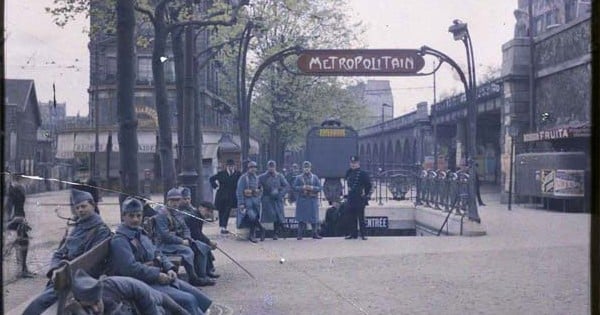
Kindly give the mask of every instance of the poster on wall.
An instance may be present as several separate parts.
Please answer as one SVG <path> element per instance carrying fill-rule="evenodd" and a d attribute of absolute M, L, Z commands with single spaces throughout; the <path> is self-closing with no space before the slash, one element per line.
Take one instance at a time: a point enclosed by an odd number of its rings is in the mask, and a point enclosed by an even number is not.
<path fill-rule="evenodd" d="M 554 196 L 579 197 L 584 197 L 584 170 L 562 170 L 558 169 L 555 174 L 554 185 Z"/>
<path fill-rule="evenodd" d="M 551 194 L 554 192 L 555 182 L 555 170 L 545 169 L 541 169 L 540 174 L 541 190 L 542 194 Z"/>

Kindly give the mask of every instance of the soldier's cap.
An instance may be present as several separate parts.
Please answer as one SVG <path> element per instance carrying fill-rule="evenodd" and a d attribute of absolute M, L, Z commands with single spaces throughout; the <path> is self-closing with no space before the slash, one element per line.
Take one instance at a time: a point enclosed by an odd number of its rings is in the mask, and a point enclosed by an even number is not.
<path fill-rule="evenodd" d="M 232 166 L 236 164 L 235 163 L 233 159 L 229 159 L 226 161 L 226 165 L 228 166 Z"/>
<path fill-rule="evenodd" d="M 183 187 L 181 190 L 181 194 L 183 198 L 190 198 L 191 196 L 191 190 L 187 187 Z"/>
<path fill-rule="evenodd" d="M 167 193 L 167 200 L 172 199 L 178 199 L 182 198 L 182 194 L 180 190 L 177 188 L 171 188 Z"/>
<path fill-rule="evenodd" d="M 71 189 L 71 201 L 73 205 L 76 205 L 83 202 L 88 200 L 93 202 L 93 197 L 89 192 L 76 189 Z"/>
<path fill-rule="evenodd" d="M 78 269 L 75 273 L 71 288 L 74 298 L 79 301 L 90 302 L 96 302 L 100 300 L 102 296 L 102 291 L 103 285 L 102 281 L 97 280 L 92 277 L 86 273 L 83 269 Z"/>
<path fill-rule="evenodd" d="M 248 168 L 257 167 L 257 163 L 254 161 L 249 161 L 247 165 Z"/>
<path fill-rule="evenodd" d="M 298 167 L 298 164 L 297 163 L 293 163 L 292 166 L 293 167 Z"/>
<path fill-rule="evenodd" d="M 354 155 L 350 157 L 350 162 L 359 162 L 360 160 L 358 156 Z"/>
<path fill-rule="evenodd" d="M 121 211 L 122 215 L 127 215 L 125 214 L 131 213 L 142 212 L 143 208 L 143 206 L 141 202 L 137 199 L 132 197 L 127 197 L 124 201 L 121 207 Z"/>
<path fill-rule="evenodd" d="M 273 160 L 269 160 L 267 163 L 267 167 L 274 167 L 276 166 L 276 162 Z"/>
<path fill-rule="evenodd" d="M 303 168 L 311 168 L 312 166 L 311 162 L 307 161 L 304 161 L 302 164 Z"/>

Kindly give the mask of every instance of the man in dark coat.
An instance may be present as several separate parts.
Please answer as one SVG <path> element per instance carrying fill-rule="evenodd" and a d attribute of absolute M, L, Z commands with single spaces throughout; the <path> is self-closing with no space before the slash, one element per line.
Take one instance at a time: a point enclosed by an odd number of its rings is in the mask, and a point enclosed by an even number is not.
<path fill-rule="evenodd" d="M 54 290 L 54 271 L 62 266 L 64 260 L 70 261 L 78 257 L 89 250 L 93 247 L 111 236 L 110 228 L 105 224 L 100 216 L 94 212 L 95 206 L 92 195 L 87 192 L 72 189 L 71 194 L 71 198 L 78 218 L 74 228 L 65 239 L 54 253 L 51 260 L 50 269 L 46 275 L 50 279 L 44 292 L 33 301 L 25 310 L 23 314 L 27 315 L 40 314 L 46 309 L 56 302 L 59 299 Z M 100 274 L 104 266 L 97 266 L 92 272 L 96 277 Z"/>
<path fill-rule="evenodd" d="M 218 188 L 215 199 L 215 205 L 219 213 L 219 224 L 222 234 L 228 234 L 227 226 L 231 210 L 237 206 L 236 193 L 236 189 L 238 181 L 241 175 L 239 171 L 235 170 L 235 164 L 233 160 L 229 159 L 226 163 L 226 168 L 208 179 L 214 189 Z"/>
<path fill-rule="evenodd" d="M 182 198 L 181 192 L 178 188 L 173 188 L 167 192 L 167 207 L 166 211 L 158 211 L 159 213 L 155 219 L 156 222 L 157 246 L 163 253 L 168 254 L 181 255 L 182 259 L 182 263 L 189 277 L 190 284 L 197 286 L 215 285 L 215 281 L 207 277 L 209 255 L 210 247 L 198 241 L 193 240 L 189 229 L 185 222 L 185 214 L 179 210 L 180 203 Z"/>
<path fill-rule="evenodd" d="M 175 267 L 161 251 L 157 249 L 141 227 L 142 219 L 142 205 L 137 199 L 127 198 L 121 208 L 123 223 L 118 227 L 115 235 L 112 239 L 110 245 L 110 266 L 109 271 L 110 275 L 133 277 L 146 283 L 155 289 L 169 296 L 191 314 L 203 314 L 213 302 L 198 289 L 185 282 L 178 279 Z"/>
<path fill-rule="evenodd" d="M 303 174 L 297 176 L 294 181 L 293 188 L 297 192 L 298 196 L 296 203 L 296 219 L 298 222 L 298 232 L 297 239 L 301 241 L 307 223 L 311 223 L 313 232 L 313 239 L 322 239 L 318 232 L 319 228 L 319 211 L 318 196 L 320 191 L 322 191 L 322 186 L 318 177 L 311 172 L 312 164 L 308 161 L 303 161 Z"/>
<path fill-rule="evenodd" d="M 25 190 L 21 182 L 21 174 L 13 174 L 8 189 L 7 198 L 4 211 L 7 211 L 7 230 L 16 231 L 16 237 L 14 241 L 14 246 L 16 250 L 16 255 L 17 261 L 21 268 L 21 271 L 18 275 L 19 278 L 32 278 L 35 274 L 29 271 L 27 265 L 27 261 L 29 242 L 29 232 L 31 231 L 31 227 L 25 218 L 24 206 L 26 198 Z"/>
<path fill-rule="evenodd" d="M 110 277 L 102 277 L 98 280 L 90 276 L 82 269 L 78 269 L 75 273 L 71 288 L 74 298 L 77 302 L 76 306 L 72 304 L 66 314 L 104 314 L 133 315 L 137 314 L 150 315 L 162 315 L 167 313 L 165 310 L 174 305 L 171 303 L 164 303 L 165 300 L 173 301 L 167 296 L 160 292 L 153 289 L 143 282 L 133 278 L 116 276 Z M 180 307 L 171 311 L 189 313 Z"/>
<path fill-rule="evenodd" d="M 254 243 L 256 243 L 254 236 L 256 229 L 258 228 L 261 234 L 260 240 L 264 242 L 265 231 L 260 222 L 261 207 L 261 203 L 260 199 L 262 192 L 259 186 L 258 176 L 256 175 L 257 165 L 255 161 L 249 161 L 247 165 L 247 172 L 242 175 L 238 181 L 236 190 L 238 211 L 242 214 L 241 221 L 245 220 L 250 226 L 248 240 Z M 237 223 L 241 226 L 241 222 Z"/>
<path fill-rule="evenodd" d="M 261 222 L 273 222 L 274 231 L 273 232 L 273 240 L 277 240 L 279 235 L 284 232 L 284 227 L 283 223 L 285 219 L 284 210 L 284 203 L 283 198 L 290 187 L 287 181 L 282 174 L 276 171 L 276 161 L 270 160 L 267 164 L 267 171 L 258 177 L 259 185 L 263 190 L 263 194 L 261 199 L 262 207 Z"/>
<path fill-rule="evenodd" d="M 346 239 L 357 239 L 360 230 L 361 239 L 366 240 L 367 238 L 365 234 L 365 223 L 364 214 L 365 208 L 372 193 L 372 186 L 369 174 L 366 172 L 360 169 L 360 162 L 358 156 L 352 156 L 350 160 L 350 168 L 346 173 L 346 179 L 348 190 L 348 198 L 347 207 L 350 217 L 348 229 L 349 235 L 346 236 Z M 358 224 L 359 229 L 356 228 Z"/>
<path fill-rule="evenodd" d="M 220 276 L 215 272 L 214 263 L 215 258 L 211 251 L 217 249 L 217 243 L 209 239 L 203 232 L 203 226 L 204 220 L 208 217 L 208 213 L 213 209 L 212 205 L 205 203 L 200 203 L 200 209 L 196 209 L 191 203 L 191 192 L 189 188 L 185 187 L 181 188 L 182 200 L 178 209 L 188 214 L 183 216 L 184 220 L 190 231 L 190 235 L 191 239 L 201 242 L 208 257 L 207 266 L 207 275 L 211 278 L 217 278 Z"/>

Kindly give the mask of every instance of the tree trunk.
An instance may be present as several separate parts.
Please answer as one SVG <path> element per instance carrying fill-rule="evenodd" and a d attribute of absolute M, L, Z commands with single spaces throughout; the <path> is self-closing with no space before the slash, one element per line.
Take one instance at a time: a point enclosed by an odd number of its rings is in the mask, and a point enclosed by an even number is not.
<path fill-rule="evenodd" d="M 183 41 L 182 36 L 183 32 L 183 28 L 180 28 L 171 33 L 173 54 L 175 69 L 176 100 L 177 116 L 177 136 L 178 142 L 177 151 L 179 159 L 181 162 L 183 138 L 183 109 L 184 87 L 184 62 Z M 178 163 L 179 166 L 176 172 L 181 173 L 181 163 Z"/>
<path fill-rule="evenodd" d="M 125 199 L 126 195 L 137 195 L 139 191 L 138 170 L 138 159 L 137 120 L 134 107 L 134 85 L 136 81 L 135 64 L 135 23 L 134 0 L 123 0 L 116 3 L 117 23 L 117 95 L 118 103 L 117 108 L 119 127 L 118 139 L 119 145 L 121 183 L 121 194 L 119 199 L 121 203 Z"/>
<path fill-rule="evenodd" d="M 157 10 L 155 18 L 154 33 L 155 31 L 152 60 L 152 69 L 154 82 L 156 109 L 158 118 L 159 134 L 159 150 L 162 172 L 163 189 L 165 192 L 175 186 L 175 173 L 172 146 L 171 109 L 168 103 L 166 85 L 163 65 L 160 58 L 165 55 L 167 32 L 165 21 L 164 10 Z"/>

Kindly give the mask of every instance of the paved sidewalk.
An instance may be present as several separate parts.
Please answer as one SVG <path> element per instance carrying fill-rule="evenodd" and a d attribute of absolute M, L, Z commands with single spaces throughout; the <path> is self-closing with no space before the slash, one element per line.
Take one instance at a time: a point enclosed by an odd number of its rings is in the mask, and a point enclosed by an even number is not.
<path fill-rule="evenodd" d="M 511 212 L 498 202 L 499 194 L 484 194 L 484 200 L 488 205 L 480 208 L 480 214 L 488 235 L 479 237 L 371 237 L 368 241 L 346 240 L 340 238 L 266 241 L 256 245 L 227 236 L 221 236 L 216 225 L 205 225 L 209 235 L 217 241 L 222 249 L 242 263 L 254 275 L 255 281 L 220 253 L 216 252 L 218 270 L 222 275 L 215 286 L 202 289 L 218 303 L 225 306 L 219 312 L 242 314 L 430 314 L 434 313 L 455 314 L 589 314 L 589 233 L 590 214 L 563 213 L 527 208 L 516 204 Z M 41 204 L 66 200 L 66 191 L 54 194 L 29 196 L 28 203 L 37 206 L 26 209 L 28 218 L 34 226 L 34 243 L 41 244 L 60 237 L 64 223 L 55 217 L 52 208 Z M 22 280 L 6 285 L 4 289 L 5 310 L 15 309 L 35 292 L 41 292 L 46 279 L 40 276 L 31 280 Z M 106 204 L 99 207 L 107 223 L 116 225 L 119 221 L 116 197 L 105 197 Z M 281 256 L 286 260 L 280 264 Z"/>

